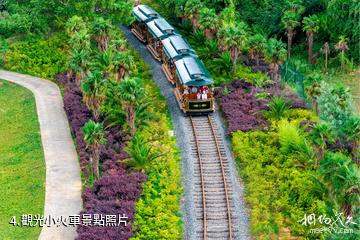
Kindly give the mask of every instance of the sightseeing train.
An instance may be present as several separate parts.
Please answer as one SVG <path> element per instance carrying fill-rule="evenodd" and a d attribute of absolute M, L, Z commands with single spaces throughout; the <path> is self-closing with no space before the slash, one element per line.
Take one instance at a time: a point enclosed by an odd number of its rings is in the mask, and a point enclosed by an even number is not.
<path fill-rule="evenodd" d="M 146 44 L 148 50 L 156 60 L 162 63 L 162 69 L 169 82 L 174 85 L 174 94 L 181 110 L 187 114 L 200 114 L 209 113 L 214 111 L 214 99 L 212 90 L 213 80 L 203 64 L 189 44 L 181 37 L 169 23 L 150 7 L 146 5 L 138 5 L 133 8 L 132 14 L 136 18 L 131 28 L 132 33 L 142 42 Z"/>

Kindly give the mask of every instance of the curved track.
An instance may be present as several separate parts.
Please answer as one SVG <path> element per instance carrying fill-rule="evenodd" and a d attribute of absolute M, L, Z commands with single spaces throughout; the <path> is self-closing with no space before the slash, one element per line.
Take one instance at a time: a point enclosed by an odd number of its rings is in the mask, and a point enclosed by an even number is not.
<path fill-rule="evenodd" d="M 198 228 L 196 232 L 199 238 L 206 239 L 230 239 L 237 238 L 236 232 L 239 230 L 232 224 L 237 221 L 236 216 L 232 213 L 235 212 L 234 208 L 232 192 L 232 186 L 229 174 L 229 163 L 226 155 L 225 148 L 220 136 L 219 129 L 216 128 L 213 117 L 209 115 L 210 116 L 192 117 L 187 118 L 188 129 L 191 129 L 190 139 L 192 146 L 192 154 L 196 160 L 195 167 L 195 196 L 196 218 Z"/>
<path fill-rule="evenodd" d="M 189 117 L 185 117 L 179 108 L 177 101 L 173 93 L 173 86 L 167 81 L 160 64 L 154 59 L 147 49 L 132 33 L 127 27 L 120 26 L 126 37 L 134 49 L 138 51 L 140 55 L 151 67 L 153 80 L 156 83 L 167 102 L 171 116 L 175 132 L 178 147 L 181 149 L 182 163 L 182 179 L 184 187 L 184 196 L 182 200 L 182 211 L 184 226 L 184 234 L 183 239 L 190 240 L 201 239 L 205 238 L 204 233 L 204 223 L 202 219 L 204 215 L 201 205 L 203 201 L 201 188 L 199 184 L 199 168 L 197 150 L 194 150 L 194 136 Z M 248 224 L 248 216 L 246 206 L 243 200 L 243 187 L 237 176 L 235 163 L 227 142 L 219 112 L 215 111 L 210 117 L 213 125 L 214 131 L 222 157 L 224 171 L 226 178 L 231 220 L 231 233 L 232 239 L 251 240 Z M 230 239 L 228 216 L 228 211 L 222 206 L 211 205 L 210 198 L 224 198 L 224 193 L 221 194 L 221 188 L 212 189 L 213 193 L 205 184 L 204 190 L 206 199 L 205 203 L 206 211 L 205 215 L 206 219 L 207 239 Z M 202 139 L 204 137 L 199 132 L 197 136 L 202 158 L 207 161 L 202 149 L 210 148 L 212 146 L 205 146 Z M 201 125 L 203 120 L 199 120 L 205 118 L 205 124 L 207 124 L 206 116 L 192 117 L 194 122 L 196 131 L 200 130 Z M 216 176 L 221 176 L 221 171 L 218 170 L 213 172 Z M 211 135 L 207 136 L 213 143 L 215 139 Z M 206 173 L 208 168 L 207 164 L 204 164 L 204 173 Z M 206 125 L 205 131 L 211 131 L 210 126 Z M 208 181 L 208 175 L 206 175 L 203 182 Z M 217 152 L 212 144 L 213 150 Z M 218 163 L 219 159 L 214 161 Z M 223 215 L 221 217 L 215 214 Z M 214 231 L 218 233 L 211 233 Z"/>

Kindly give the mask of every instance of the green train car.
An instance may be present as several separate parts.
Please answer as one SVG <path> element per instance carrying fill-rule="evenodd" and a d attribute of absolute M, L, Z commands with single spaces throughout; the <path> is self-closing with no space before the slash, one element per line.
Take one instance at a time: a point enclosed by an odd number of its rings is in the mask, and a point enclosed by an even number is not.
<path fill-rule="evenodd" d="M 180 108 L 185 114 L 207 114 L 214 111 L 214 100 L 212 88 L 213 81 L 205 67 L 189 44 L 182 38 L 168 22 L 152 9 L 145 5 L 139 5 L 133 8 L 133 14 L 135 18 L 131 31 L 141 41 L 147 44 L 147 48 L 154 58 L 158 61 L 162 63 L 162 69 L 169 82 L 174 85 L 174 93 Z"/>

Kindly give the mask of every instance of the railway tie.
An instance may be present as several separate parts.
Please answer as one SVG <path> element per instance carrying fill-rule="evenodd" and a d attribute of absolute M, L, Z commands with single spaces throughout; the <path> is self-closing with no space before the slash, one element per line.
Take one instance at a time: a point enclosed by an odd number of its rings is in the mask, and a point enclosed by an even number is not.
<path fill-rule="evenodd" d="M 233 192 L 229 174 L 229 165 L 225 150 L 225 146 L 221 139 L 219 131 L 214 122 L 214 118 L 210 115 L 207 116 L 187 117 L 187 124 L 191 132 L 190 139 L 192 147 L 191 152 L 196 160 L 194 164 L 195 194 L 196 221 L 198 226 L 197 233 L 198 239 L 238 239 L 237 234 L 238 230 L 234 223 L 239 216 L 234 216 L 234 206 L 232 192 Z"/>

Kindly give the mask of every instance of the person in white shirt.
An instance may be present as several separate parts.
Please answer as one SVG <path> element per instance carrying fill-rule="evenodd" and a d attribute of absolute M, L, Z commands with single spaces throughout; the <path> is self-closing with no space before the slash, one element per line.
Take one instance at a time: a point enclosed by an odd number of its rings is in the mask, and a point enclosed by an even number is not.
<path fill-rule="evenodd" d="M 184 94 L 186 95 L 189 94 L 189 89 L 186 85 L 183 93 Z"/>
<path fill-rule="evenodd" d="M 205 91 L 204 91 L 201 96 L 202 100 L 207 100 L 207 95 Z"/>

